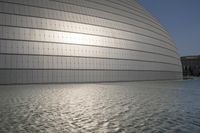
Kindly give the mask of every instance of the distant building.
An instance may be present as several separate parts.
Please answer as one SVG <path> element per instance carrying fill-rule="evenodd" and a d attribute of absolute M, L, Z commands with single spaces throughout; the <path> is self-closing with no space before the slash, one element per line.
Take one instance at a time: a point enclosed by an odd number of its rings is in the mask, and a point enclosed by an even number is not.
<path fill-rule="evenodd" d="M 200 55 L 196 56 L 189 56 L 181 57 L 182 64 L 183 70 L 183 75 L 186 76 L 200 76 Z"/>

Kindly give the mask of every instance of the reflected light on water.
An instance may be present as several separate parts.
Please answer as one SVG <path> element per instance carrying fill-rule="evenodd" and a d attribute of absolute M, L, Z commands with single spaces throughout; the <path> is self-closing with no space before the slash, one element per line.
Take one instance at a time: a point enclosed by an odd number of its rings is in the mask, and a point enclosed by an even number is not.
<path fill-rule="evenodd" d="M 189 132 L 198 133 L 200 130 L 200 96 L 200 90 L 193 86 L 193 88 L 189 88 L 191 81 L 172 81 L 170 82 L 146 82 L 124 83 L 96 84 L 63 85 L 40 85 L 26 86 L 0 87 L 0 95 L 1 99 L 0 104 L 0 132 L 70 132 L 124 132 L 128 133 L 139 132 Z M 200 86 L 199 82 L 195 82 L 196 86 Z"/>

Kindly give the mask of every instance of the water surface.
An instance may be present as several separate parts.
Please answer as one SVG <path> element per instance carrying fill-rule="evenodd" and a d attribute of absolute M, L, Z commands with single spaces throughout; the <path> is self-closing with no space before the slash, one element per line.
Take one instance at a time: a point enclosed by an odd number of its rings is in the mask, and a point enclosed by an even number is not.
<path fill-rule="evenodd" d="M 15 86 L 0 86 L 0 132 L 3 133 L 12 132 L 16 133 L 37 132 L 51 132 L 82 133 L 94 132 L 105 133 L 109 132 L 126 133 L 173 133 L 200 133 L 200 79 L 195 80 L 175 81 L 151 82 L 140 82 L 118 83 L 91 84 L 65 85 L 37 85 Z"/>

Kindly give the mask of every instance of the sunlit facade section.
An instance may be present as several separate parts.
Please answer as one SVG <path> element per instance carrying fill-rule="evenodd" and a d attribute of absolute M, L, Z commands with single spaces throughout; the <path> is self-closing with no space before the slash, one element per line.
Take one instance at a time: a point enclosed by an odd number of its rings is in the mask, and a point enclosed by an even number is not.
<path fill-rule="evenodd" d="M 154 18 L 141 6 L 134 0 L 0 0 L 0 84 L 31 84 L 54 83 L 74 83 L 97 82 L 141 81 L 142 80 L 173 80 L 182 78 L 182 72 L 180 60 L 176 47 L 169 35 L 158 21 Z"/>

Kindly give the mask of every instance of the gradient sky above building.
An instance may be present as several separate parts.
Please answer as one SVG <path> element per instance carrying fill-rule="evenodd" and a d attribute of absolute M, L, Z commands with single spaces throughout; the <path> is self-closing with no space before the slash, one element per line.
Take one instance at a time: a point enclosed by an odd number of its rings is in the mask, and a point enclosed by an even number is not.
<path fill-rule="evenodd" d="M 160 21 L 170 33 L 170 34 L 177 45 L 178 49 L 179 52 L 181 56 L 190 55 L 199 55 L 200 53 L 200 0 L 137 0 Z"/>

